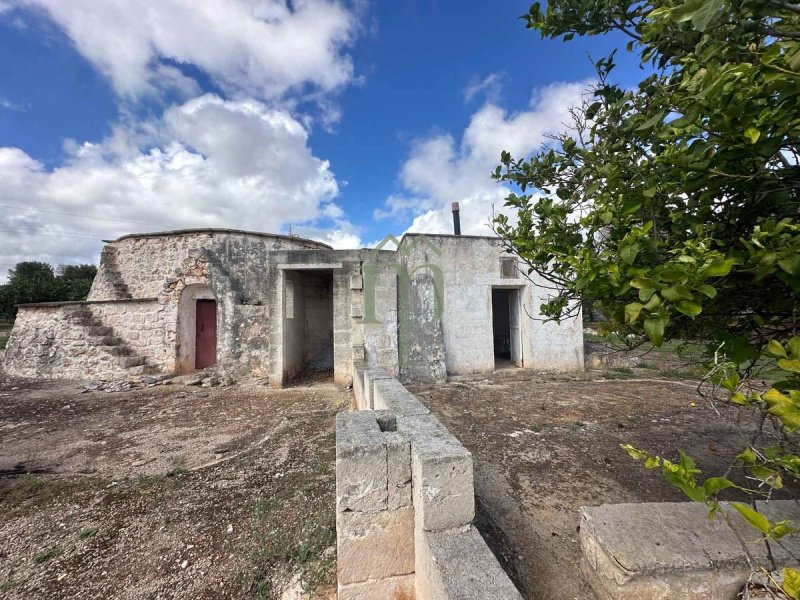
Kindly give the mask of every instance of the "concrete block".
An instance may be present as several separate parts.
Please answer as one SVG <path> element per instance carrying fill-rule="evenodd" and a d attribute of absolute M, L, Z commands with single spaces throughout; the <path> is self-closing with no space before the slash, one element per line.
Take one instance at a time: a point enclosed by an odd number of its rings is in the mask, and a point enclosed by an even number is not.
<path fill-rule="evenodd" d="M 440 532 L 416 531 L 416 569 L 417 599 L 422 600 L 523 600 L 521 596 L 477 530 L 473 526 L 469 525 L 458 529 Z"/>
<path fill-rule="evenodd" d="M 373 405 L 375 409 L 386 409 L 399 416 L 408 416 L 429 414 L 429 410 L 396 379 L 380 379 L 374 381 L 373 388 Z"/>
<path fill-rule="evenodd" d="M 350 278 L 350 290 L 361 290 L 363 287 L 363 279 L 361 275 L 352 275 Z"/>
<path fill-rule="evenodd" d="M 411 506 L 412 477 L 411 468 L 410 444 L 403 434 L 393 433 L 384 433 L 387 449 L 388 508 L 391 510 Z"/>
<path fill-rule="evenodd" d="M 750 574 L 744 551 L 735 534 L 723 521 L 709 521 L 707 506 L 695 503 L 649 503 L 606 505 L 583 509 L 580 533 L 582 556 L 582 569 L 600 598 L 626 600 L 733 599 Z"/>
<path fill-rule="evenodd" d="M 338 588 L 338 600 L 415 600 L 415 576 L 411 574 L 398 576 L 379 580 L 344 585 L 340 582 Z"/>
<path fill-rule="evenodd" d="M 383 435 L 373 414 L 369 412 L 358 411 L 338 414 L 336 420 L 336 478 L 337 512 L 350 511 L 373 512 L 386 510 L 388 498 L 387 483 L 387 456 Z"/>
<path fill-rule="evenodd" d="M 379 369 L 367 369 L 364 373 L 364 392 L 366 400 L 365 403 L 365 407 L 369 409 L 374 409 L 374 384 L 375 380 L 390 379 L 390 375 Z"/>
<path fill-rule="evenodd" d="M 354 356 L 352 364 L 353 384 L 353 392 L 355 403 L 356 410 L 364 410 L 364 377 L 363 373 L 366 367 L 362 361 L 360 361 Z"/>
<path fill-rule="evenodd" d="M 354 301 L 351 305 L 350 317 L 355 318 L 359 318 L 363 317 L 363 303 L 360 301 Z"/>
<path fill-rule="evenodd" d="M 411 443 L 412 493 L 418 527 L 427 531 L 444 530 L 463 526 L 472 523 L 475 511 L 472 454 L 432 415 L 407 417 L 398 417 L 397 432 L 407 436 Z"/>
<path fill-rule="evenodd" d="M 358 362 L 362 362 L 366 359 L 365 352 L 365 347 L 362 345 L 358 345 L 356 344 L 352 346 L 352 354 L 353 360 L 360 361 Z"/>
<path fill-rule="evenodd" d="M 737 511 L 723 502 L 723 507 L 730 515 L 730 522 L 741 541 L 745 544 L 747 552 L 761 565 L 768 564 L 768 557 L 766 547 L 759 532 L 745 522 Z M 758 500 L 756 504 L 758 510 L 772 522 L 784 520 L 793 521 L 795 528 L 800 522 L 800 507 L 795 500 L 771 500 L 767 502 Z M 800 538 L 796 535 L 790 535 L 781 539 L 779 543 L 772 541 L 770 547 L 775 561 L 778 566 L 793 566 L 797 564 L 800 556 Z"/>
<path fill-rule="evenodd" d="M 411 507 L 398 510 L 388 510 L 377 513 L 337 512 L 337 580 L 343 584 L 353 583 L 414 573 L 414 519 L 413 510 Z"/>

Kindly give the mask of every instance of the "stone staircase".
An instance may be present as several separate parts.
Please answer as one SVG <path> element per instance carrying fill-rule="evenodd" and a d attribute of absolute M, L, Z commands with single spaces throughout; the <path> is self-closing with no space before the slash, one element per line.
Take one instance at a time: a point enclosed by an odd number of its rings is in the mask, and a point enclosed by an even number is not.
<path fill-rule="evenodd" d="M 111 245 L 106 245 L 101 252 L 101 264 L 105 269 L 105 273 L 108 287 L 113 290 L 114 298 L 118 300 L 132 299 L 132 295 L 120 272 L 117 257 L 117 248 Z"/>
<path fill-rule="evenodd" d="M 87 306 L 77 306 L 68 316 L 69 323 L 84 330 L 87 347 L 94 347 L 109 357 L 109 362 L 112 366 L 126 371 L 128 376 L 137 376 L 158 373 L 159 369 L 153 365 L 148 365 L 145 358 L 139 355 L 120 337 L 115 335 L 112 327 L 107 326 L 97 317 L 91 311 Z"/>

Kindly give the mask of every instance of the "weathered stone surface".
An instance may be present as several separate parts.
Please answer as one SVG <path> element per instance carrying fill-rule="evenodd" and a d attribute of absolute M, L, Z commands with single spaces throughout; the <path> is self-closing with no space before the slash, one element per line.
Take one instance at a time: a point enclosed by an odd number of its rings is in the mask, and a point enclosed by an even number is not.
<path fill-rule="evenodd" d="M 417 599 L 422 600 L 522 600 L 522 597 L 501 567 L 477 530 L 471 524 L 461 528 L 440 532 L 419 531 L 415 532 Z"/>
<path fill-rule="evenodd" d="M 364 388 L 363 388 L 365 399 L 364 403 L 365 409 L 374 409 L 374 382 L 378 380 L 388 379 L 392 378 L 389 374 L 380 369 L 368 369 L 364 371 Z"/>
<path fill-rule="evenodd" d="M 336 421 L 336 472 L 337 512 L 350 511 L 375 512 L 387 509 L 388 494 L 387 485 L 387 452 L 382 433 L 373 414 L 365 411 L 360 412 L 338 413 Z"/>
<path fill-rule="evenodd" d="M 404 435 L 396 433 L 383 433 L 387 448 L 388 494 L 387 502 L 390 510 L 411 506 L 412 477 L 411 468 L 410 443 Z"/>
<path fill-rule="evenodd" d="M 337 578 L 340 583 L 345 584 L 385 578 L 397 575 L 414 573 L 414 519 L 412 507 L 396 510 L 388 510 L 376 513 L 344 512 L 337 513 Z"/>
<path fill-rule="evenodd" d="M 733 599 L 750 574 L 743 547 L 732 529 L 722 520 L 709 521 L 707 506 L 695 503 L 649 503 L 608 505 L 583 509 L 580 536 L 582 552 L 582 569 L 601 598 L 618 600 L 714 600 Z"/>
<path fill-rule="evenodd" d="M 373 408 L 377 410 L 382 409 L 388 410 L 398 416 L 428 415 L 430 411 L 396 379 L 388 378 L 383 379 L 375 379 L 373 383 Z"/>
<path fill-rule="evenodd" d="M 345 585 L 339 583 L 338 594 L 338 600 L 415 600 L 415 576 L 411 575 L 404 575 L 378 580 Z"/>
<path fill-rule="evenodd" d="M 723 504 L 730 516 L 730 522 L 740 539 L 745 545 L 746 549 L 758 564 L 768 565 L 768 556 L 766 547 L 759 532 L 745 522 L 743 518 L 731 507 L 725 503 Z M 757 509 L 772 522 L 784 520 L 792 521 L 795 525 L 800 524 L 800 507 L 795 500 L 772 500 L 768 502 L 757 500 Z M 769 544 L 774 559 L 779 566 L 790 566 L 800 563 L 800 539 L 796 534 L 781 538 L 780 543 L 774 541 Z"/>
<path fill-rule="evenodd" d="M 451 529 L 471 523 L 475 515 L 472 454 L 432 415 L 398 417 L 398 432 L 407 436 L 411 443 L 412 471 L 412 493 L 418 527 L 427 531 Z"/>

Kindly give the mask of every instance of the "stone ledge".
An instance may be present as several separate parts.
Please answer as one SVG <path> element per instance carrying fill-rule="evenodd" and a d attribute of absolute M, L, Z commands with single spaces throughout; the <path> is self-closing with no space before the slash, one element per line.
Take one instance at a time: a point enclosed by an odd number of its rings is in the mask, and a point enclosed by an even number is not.
<path fill-rule="evenodd" d="M 44 308 L 70 306 L 88 306 L 102 304 L 120 304 L 143 303 L 150 303 L 157 302 L 159 298 L 130 298 L 126 299 L 91 300 L 77 301 L 61 301 L 53 302 L 31 303 L 16 304 L 15 307 L 20 308 Z"/>
<path fill-rule="evenodd" d="M 421 600 L 523 600 L 521 596 L 503 570 L 479 533 L 473 526 L 469 525 L 464 528 L 442 532 L 416 531 L 416 554 L 417 598 Z"/>
<path fill-rule="evenodd" d="M 600 598 L 607 600 L 733 600 L 750 575 L 751 571 L 743 543 L 747 543 L 747 551 L 759 562 L 766 556 L 762 544 L 750 544 L 759 534 L 746 525 L 736 513 L 732 515 L 732 527 L 720 519 L 708 520 L 708 508 L 703 504 L 683 502 L 605 505 L 583 509 L 580 530 L 582 557 L 581 567 Z M 771 501 L 768 506 L 758 506 L 773 519 L 799 519 L 800 511 L 794 501 Z M 794 564 L 791 554 L 799 557 L 800 541 L 789 539 L 786 551 L 776 555 L 783 566 Z"/>
<path fill-rule="evenodd" d="M 430 412 L 421 402 L 398 381 L 389 377 L 374 380 L 372 397 L 373 401 L 373 408 L 377 410 L 379 409 L 388 410 L 397 416 L 403 416 L 426 415 Z"/>

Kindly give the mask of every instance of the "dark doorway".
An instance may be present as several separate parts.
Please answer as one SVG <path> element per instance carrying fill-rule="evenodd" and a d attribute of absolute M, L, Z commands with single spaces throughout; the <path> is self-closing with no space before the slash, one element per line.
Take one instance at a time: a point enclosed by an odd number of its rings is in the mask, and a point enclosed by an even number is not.
<path fill-rule="evenodd" d="M 523 366 L 522 356 L 519 296 L 519 289 L 495 288 L 492 291 L 492 316 L 495 368 L 514 365 Z"/>
<path fill-rule="evenodd" d="M 196 300 L 196 344 L 195 369 L 202 369 L 216 364 L 216 302 L 213 300 Z"/>
<path fill-rule="evenodd" d="M 283 380 L 286 385 L 291 379 L 293 385 L 304 385 L 331 380 L 334 374 L 333 315 L 333 270 L 299 269 L 285 271 L 284 305 L 283 310 Z"/>

